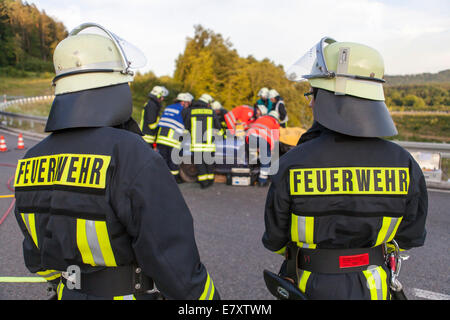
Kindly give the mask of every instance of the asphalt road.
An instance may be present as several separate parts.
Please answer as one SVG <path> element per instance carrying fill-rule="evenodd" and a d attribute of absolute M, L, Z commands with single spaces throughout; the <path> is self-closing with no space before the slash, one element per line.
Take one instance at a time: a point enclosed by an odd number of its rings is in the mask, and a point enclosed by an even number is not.
<path fill-rule="evenodd" d="M 277 272 L 283 258 L 268 251 L 262 246 L 261 239 L 264 229 L 264 203 L 268 188 L 248 187 L 235 187 L 217 183 L 211 188 L 202 191 L 196 184 L 186 184 L 179 185 L 193 216 L 197 245 L 202 259 L 220 292 L 223 299 L 238 300 L 273 300 L 266 288 L 262 276 L 263 268 Z M 427 222 L 428 235 L 425 246 L 409 251 L 410 259 L 403 264 L 400 280 L 409 299 L 450 299 L 450 283 L 449 273 L 450 257 L 448 248 L 450 224 L 450 193 L 438 191 L 429 190 L 429 210 Z M 24 265 L 22 253 L 22 237 L 12 212 L 0 227 L 0 277 L 11 276 L 32 276 Z M 0 283 L 0 300 L 36 300 L 47 299 L 45 289 L 47 285 L 40 283 Z M 14 173 L 14 168 L 2 166 L 2 164 L 14 164 L 25 154 L 26 150 L 15 150 L 17 143 L 17 135 L 0 132 L 6 139 L 9 151 L 0 153 L 0 195 L 13 194 L 7 187 L 7 182 Z M 0 219 L 11 204 L 12 198 L 0 198 Z M 25 138 L 25 146 L 29 148 L 38 141 Z"/>

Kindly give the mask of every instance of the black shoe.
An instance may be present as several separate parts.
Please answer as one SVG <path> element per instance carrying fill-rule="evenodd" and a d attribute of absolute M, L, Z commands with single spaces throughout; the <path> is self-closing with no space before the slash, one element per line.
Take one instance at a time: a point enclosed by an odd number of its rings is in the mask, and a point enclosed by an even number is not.
<path fill-rule="evenodd" d="M 178 174 L 177 176 L 176 174 L 175 179 L 177 183 L 177 184 L 181 184 L 184 183 L 184 179 L 183 181 L 182 179 Z"/>

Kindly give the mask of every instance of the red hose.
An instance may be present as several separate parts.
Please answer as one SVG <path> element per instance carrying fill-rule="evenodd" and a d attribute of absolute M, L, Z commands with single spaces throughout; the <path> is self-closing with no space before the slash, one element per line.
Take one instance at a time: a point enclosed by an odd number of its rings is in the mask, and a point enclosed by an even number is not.
<path fill-rule="evenodd" d="M 14 207 L 16 200 L 14 197 L 9 207 L 0 219 L 0 225 L 1 225 L 10 213 Z M 10 191 L 14 192 L 14 188 L 12 187 L 11 186 L 11 181 L 13 180 L 14 176 L 14 175 L 10 177 L 7 183 L 7 186 Z M 16 168 L 16 165 L 12 164 L 1 164 L 0 162 L 0 166 L 3 167 L 7 167 Z"/>

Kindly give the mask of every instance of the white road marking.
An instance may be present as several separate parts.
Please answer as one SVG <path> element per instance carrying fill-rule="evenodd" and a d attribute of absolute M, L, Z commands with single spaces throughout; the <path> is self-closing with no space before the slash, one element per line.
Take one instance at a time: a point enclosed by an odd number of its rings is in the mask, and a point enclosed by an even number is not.
<path fill-rule="evenodd" d="M 425 290 L 414 288 L 413 291 L 415 296 L 422 298 L 424 298 L 430 300 L 450 300 L 450 295 L 443 294 Z"/>

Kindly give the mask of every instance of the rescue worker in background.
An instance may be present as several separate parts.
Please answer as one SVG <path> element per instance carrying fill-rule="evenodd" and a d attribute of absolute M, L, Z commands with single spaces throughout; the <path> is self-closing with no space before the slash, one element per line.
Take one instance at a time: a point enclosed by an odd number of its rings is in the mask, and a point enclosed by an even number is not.
<path fill-rule="evenodd" d="M 191 137 L 190 150 L 192 153 L 192 158 L 198 172 L 198 181 L 202 189 L 212 186 L 214 182 L 214 153 L 216 149 L 213 133 L 213 129 L 217 129 L 220 130 L 220 125 L 213 115 L 213 111 L 210 106 L 214 99 L 208 94 L 202 94 L 199 100 L 193 102 L 191 107 L 183 110 L 183 116 L 185 128 L 190 132 Z"/>
<path fill-rule="evenodd" d="M 270 112 L 272 109 L 272 101 L 268 98 L 269 96 L 269 89 L 265 87 L 261 88 L 257 95 L 259 98 L 255 104 L 254 106 L 256 109 L 257 105 L 264 105 L 267 109 L 268 111 L 266 112 Z"/>
<path fill-rule="evenodd" d="M 212 110 L 213 108 L 215 120 L 219 123 L 221 128 L 219 132 L 219 135 L 225 135 L 227 129 L 227 125 L 225 121 L 225 115 L 228 111 L 224 108 L 223 107 L 219 101 L 214 101 L 211 105 Z"/>
<path fill-rule="evenodd" d="M 189 93 L 180 93 L 175 100 L 175 104 L 170 105 L 165 108 L 158 123 L 158 132 L 156 140 L 157 149 L 166 162 L 172 175 L 174 176 L 177 183 L 182 183 L 183 181 L 180 176 L 179 165 L 175 163 L 172 158 L 172 152 L 174 148 L 180 150 L 181 145 L 181 141 L 180 141 L 184 131 L 184 124 L 182 116 L 182 110 L 189 107 L 194 97 Z"/>
<path fill-rule="evenodd" d="M 149 95 L 149 99 L 147 103 L 142 111 L 141 120 L 141 129 L 144 134 L 143 138 L 151 147 L 155 143 L 156 139 L 159 116 L 162 105 L 161 104 L 164 99 L 169 93 L 165 87 L 161 86 L 154 86 L 152 90 Z"/>
<path fill-rule="evenodd" d="M 242 124 L 244 131 L 248 129 L 251 122 L 253 122 L 256 118 L 255 109 L 250 106 L 246 105 L 241 105 L 234 108 L 230 111 L 226 113 L 225 118 L 226 123 L 228 129 L 231 134 L 234 134 L 238 124 Z"/>
<path fill-rule="evenodd" d="M 264 187 L 268 185 L 269 171 L 271 164 L 271 156 L 275 148 L 278 148 L 279 136 L 279 115 L 277 111 L 273 110 L 266 115 L 261 116 L 251 124 L 246 134 L 247 143 L 249 144 L 249 153 L 254 154 L 257 148 L 259 150 L 260 170 L 258 178 L 258 186 Z"/>
<path fill-rule="evenodd" d="M 89 22 L 78 27 L 56 46 L 54 54 L 55 77 L 53 81 L 56 95 L 50 112 L 45 131 L 52 134 L 29 150 L 18 164 L 15 178 L 16 218 L 24 236 L 23 249 L 25 264 L 29 271 L 39 274 L 57 285 L 57 299 L 151 299 L 156 297 L 148 291 L 156 287 L 166 299 L 216 299 L 220 296 L 200 258 L 194 236 L 192 217 L 179 189 L 161 156 L 145 144 L 138 125 L 132 118 L 132 96 L 128 82 L 133 81 L 133 73 L 129 67 L 140 68 L 146 61 L 144 56 L 135 51 L 132 59 L 128 55 L 127 46 L 119 47 L 126 41 L 117 39 L 112 33 L 100 34 L 105 28 Z M 78 52 L 76 60 L 72 52 Z"/>
<path fill-rule="evenodd" d="M 284 101 L 283 99 L 275 89 L 271 89 L 269 92 L 269 98 L 272 103 L 272 109 L 278 112 L 280 116 L 280 126 L 284 128 L 286 128 L 288 117 L 287 112 Z"/>
<path fill-rule="evenodd" d="M 286 259 L 279 274 L 292 280 L 309 299 L 363 299 L 382 300 L 389 299 L 390 271 L 386 266 L 384 245 L 394 240 L 405 250 L 422 246 L 426 237 L 425 224 L 427 212 L 427 189 L 422 171 L 411 155 L 401 146 L 378 137 L 395 136 L 397 132 L 384 101 L 383 85 L 384 63 L 380 54 L 374 49 L 358 43 L 338 42 L 329 38 L 324 38 L 286 72 L 290 80 L 308 80 L 312 88 L 309 94 L 315 122 L 314 133 L 280 158 L 278 173 L 272 177 L 272 182 L 266 199 L 265 218 L 266 229 L 262 239 L 264 246 L 271 251 L 284 254 Z"/>

